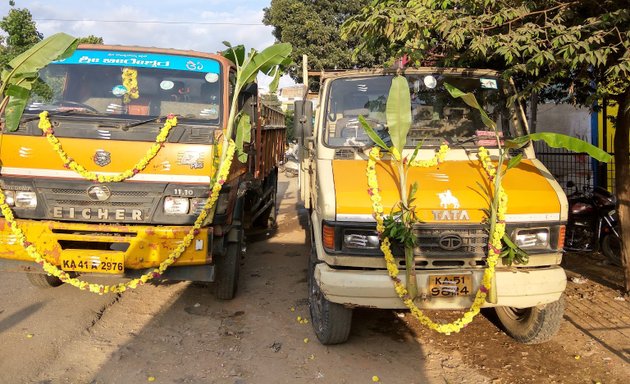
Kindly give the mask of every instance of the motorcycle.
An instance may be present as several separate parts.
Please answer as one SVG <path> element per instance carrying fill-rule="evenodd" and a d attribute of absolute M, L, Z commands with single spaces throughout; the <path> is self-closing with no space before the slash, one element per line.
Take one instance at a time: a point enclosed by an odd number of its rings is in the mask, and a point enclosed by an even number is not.
<path fill-rule="evenodd" d="M 604 188 L 598 187 L 592 189 L 585 187 L 580 192 L 571 180 L 570 181 L 566 183 L 568 188 L 575 188 L 573 193 L 567 196 L 569 205 L 568 223 L 567 223 L 564 249 L 568 251 L 602 252 L 613 265 L 621 266 L 621 239 L 619 233 L 619 224 L 616 197 Z"/>

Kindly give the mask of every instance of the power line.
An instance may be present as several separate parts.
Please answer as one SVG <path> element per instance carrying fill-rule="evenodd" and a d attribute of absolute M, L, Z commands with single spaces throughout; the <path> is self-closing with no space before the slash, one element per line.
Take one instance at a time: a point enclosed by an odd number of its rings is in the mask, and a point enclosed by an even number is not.
<path fill-rule="evenodd" d="M 33 18 L 33 20 L 40 21 L 48 21 L 71 22 L 86 22 L 109 23 L 144 24 L 177 24 L 200 25 L 226 25 L 249 26 L 266 26 L 261 23 L 253 23 L 231 22 L 205 22 L 183 21 L 174 21 L 152 20 L 105 20 L 83 19 L 67 19 L 45 18 Z"/>

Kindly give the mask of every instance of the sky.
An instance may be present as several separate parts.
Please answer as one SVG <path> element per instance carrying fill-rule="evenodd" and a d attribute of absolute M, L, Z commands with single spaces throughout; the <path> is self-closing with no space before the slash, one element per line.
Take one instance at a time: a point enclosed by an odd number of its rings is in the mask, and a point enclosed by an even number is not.
<path fill-rule="evenodd" d="M 27 8 L 31 13 L 38 31 L 46 37 L 58 32 L 64 32 L 76 37 L 83 37 L 91 35 L 102 37 L 105 44 L 124 45 L 133 45 L 166 48 L 188 49 L 209 52 L 216 52 L 224 49 L 223 40 L 234 44 L 243 44 L 247 49 L 252 48 L 260 50 L 274 43 L 275 39 L 272 34 L 273 27 L 262 24 L 264 8 L 269 6 L 271 0 L 174 0 L 170 1 L 150 0 L 131 0 L 123 1 L 97 0 L 15 0 L 15 8 Z M 10 9 L 9 0 L 0 0 L 0 17 L 6 16 Z M 285 77 L 281 83 L 280 87 L 294 83 Z M 259 82 L 264 87 L 268 81 L 262 77 Z"/>

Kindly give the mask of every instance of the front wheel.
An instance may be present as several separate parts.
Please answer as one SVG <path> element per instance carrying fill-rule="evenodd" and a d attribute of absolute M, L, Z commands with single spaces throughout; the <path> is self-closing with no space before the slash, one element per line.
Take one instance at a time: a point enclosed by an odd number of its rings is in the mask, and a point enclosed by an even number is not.
<path fill-rule="evenodd" d="M 63 283 L 58 277 L 50 275 L 43 273 L 27 273 L 27 277 L 30 283 L 34 286 L 40 288 L 49 288 L 61 286 Z"/>
<path fill-rule="evenodd" d="M 331 302 L 326 299 L 314 277 L 314 273 L 316 262 L 316 257 L 313 250 L 309 260 L 308 277 L 309 303 L 312 325 L 318 339 L 323 345 L 330 345 L 344 343 L 348 339 L 351 328 L 352 316 L 352 309 L 346 307 L 340 304 Z"/>
<path fill-rule="evenodd" d="M 611 263 L 617 266 L 622 266 L 621 253 L 621 239 L 613 233 L 607 233 L 603 238 L 601 244 L 601 249 L 602 253 L 606 256 Z"/>
<path fill-rule="evenodd" d="M 240 252 L 238 243 L 229 243 L 225 254 L 219 256 L 216 261 L 216 273 L 217 275 L 215 283 L 215 297 L 221 300 L 230 300 L 234 298 L 237 290 L 240 266 Z"/>
<path fill-rule="evenodd" d="M 556 334 L 560 326 L 564 312 L 564 302 L 562 297 L 557 301 L 539 306 L 519 309 L 512 307 L 495 307 L 495 312 L 506 333 L 519 342 L 526 344 L 536 344 L 548 341 Z"/>

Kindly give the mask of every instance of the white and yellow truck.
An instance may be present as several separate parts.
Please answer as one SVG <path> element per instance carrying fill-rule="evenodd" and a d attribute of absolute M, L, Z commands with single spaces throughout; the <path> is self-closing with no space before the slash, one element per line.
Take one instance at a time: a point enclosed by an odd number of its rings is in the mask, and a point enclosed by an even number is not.
<path fill-rule="evenodd" d="M 349 337 L 354 307 L 388 308 L 406 308 L 396 292 L 386 269 L 367 185 L 366 168 L 369 149 L 374 145 L 358 121 L 361 115 L 384 140 L 388 140 L 385 106 L 395 71 L 383 69 L 322 73 L 317 108 L 309 100 L 296 103 L 296 131 L 300 141 L 301 170 L 300 175 L 301 196 L 310 214 L 312 248 L 309 265 L 309 300 L 313 327 L 322 344 L 343 343 Z M 477 110 L 450 96 L 443 84 L 448 83 L 465 92 L 472 92 L 497 125 L 504 140 L 526 135 L 527 125 L 521 106 L 510 101 L 515 88 L 495 71 L 434 68 L 419 68 L 402 71 L 409 84 L 412 122 L 403 157 L 412 153 L 421 142 L 418 159 L 430 159 L 444 142 L 449 143 L 450 149 L 444 162 L 435 167 L 410 169 L 408 183 L 418 183 L 415 205 L 419 223 L 414 226 L 417 243 L 414 252 L 418 294 L 414 301 L 419 308 L 429 310 L 464 310 L 471 306 L 487 264 L 488 234 L 484 222 L 489 203 L 481 188 L 489 182 L 477 158 L 478 148 L 483 145 L 496 158 L 498 151 L 497 139 L 490 138 Z M 560 186 L 535 155 L 532 144 L 511 152 L 522 155 L 523 160 L 506 174 L 503 185 L 509 197 L 505 231 L 514 243 L 530 255 L 527 265 L 506 265 L 499 261 L 494 279 L 493 293 L 483 306 L 493 308 L 505 331 L 520 342 L 535 343 L 546 341 L 557 332 L 564 312 L 562 295 L 566 285 L 566 276 L 561 264 L 568 201 Z M 385 214 L 399 201 L 397 175 L 384 166 L 377 170 Z M 405 261 L 403 248 L 393 246 L 401 281 L 405 281 Z"/>

